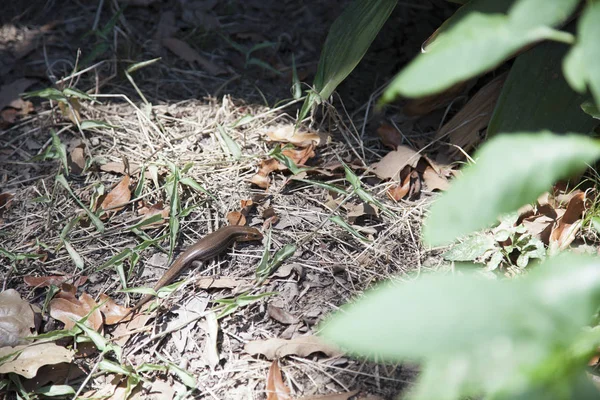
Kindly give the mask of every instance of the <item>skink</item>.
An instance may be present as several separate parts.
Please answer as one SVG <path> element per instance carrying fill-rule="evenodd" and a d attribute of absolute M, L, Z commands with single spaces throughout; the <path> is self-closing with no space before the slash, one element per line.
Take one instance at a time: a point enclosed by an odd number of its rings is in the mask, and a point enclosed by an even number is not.
<path fill-rule="evenodd" d="M 226 250 L 233 242 L 261 240 L 263 236 L 256 228 L 234 225 L 223 227 L 205 236 L 178 256 L 164 275 L 158 281 L 153 288 L 156 291 L 172 282 L 185 267 L 195 260 L 206 260 L 214 257 Z M 122 318 L 125 319 L 130 315 L 152 299 L 153 295 L 146 295 Z"/>

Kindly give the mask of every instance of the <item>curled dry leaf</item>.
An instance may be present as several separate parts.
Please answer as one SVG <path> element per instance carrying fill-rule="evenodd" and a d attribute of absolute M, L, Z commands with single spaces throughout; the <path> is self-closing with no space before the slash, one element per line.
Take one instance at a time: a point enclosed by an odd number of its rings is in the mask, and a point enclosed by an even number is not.
<path fill-rule="evenodd" d="M 53 318 L 64 323 L 66 329 L 71 329 L 75 325 L 73 320 L 78 321 L 89 313 L 93 309 L 98 305 L 89 294 L 83 293 L 78 300 L 71 294 L 64 297 L 60 297 L 52 299 L 49 304 L 50 314 Z M 102 328 L 103 324 L 103 319 L 100 311 L 97 307 L 92 314 L 88 318 L 85 322 L 85 325 L 99 332 Z"/>
<path fill-rule="evenodd" d="M 21 345 L 29 342 L 23 338 L 32 334 L 35 328 L 34 317 L 34 313 L 29 303 L 21 298 L 18 292 L 13 289 L 9 289 L 0 293 L 0 347 Z"/>
<path fill-rule="evenodd" d="M 126 174 L 121 181 L 108 193 L 102 202 L 100 206 L 103 210 L 108 210 L 115 213 L 120 210 L 124 208 L 129 201 L 131 197 L 131 192 L 129 188 L 130 181 L 130 177 Z"/>
<path fill-rule="evenodd" d="M 129 313 L 130 309 L 119 305 L 110 297 L 104 294 L 100 294 L 99 298 L 101 305 L 99 309 L 104 316 L 104 320 L 107 325 L 113 325 L 123 321 L 123 318 Z"/>
<path fill-rule="evenodd" d="M 316 155 L 314 151 L 315 146 L 311 143 L 309 146 L 304 148 L 298 149 L 286 149 L 282 151 L 282 154 L 292 159 L 296 164 L 301 166 L 305 165 L 308 160 Z"/>
<path fill-rule="evenodd" d="M 272 171 L 283 170 L 287 168 L 281 164 L 276 160 L 274 159 L 262 160 L 259 167 L 259 171 L 252 177 L 250 181 L 256 185 L 264 189 L 267 189 L 270 183 L 270 180 L 268 176 Z"/>
<path fill-rule="evenodd" d="M 74 352 L 49 341 L 44 343 L 37 343 L 12 347 L 4 347 L 0 348 L 0 359 L 7 357 L 0 366 L 0 374 L 7 373 L 14 373 L 22 376 L 26 378 L 31 378 L 35 377 L 39 368 L 45 365 L 52 365 L 62 363 L 68 363 L 73 360 Z M 10 357 L 11 353 L 15 356 Z"/>
<path fill-rule="evenodd" d="M 395 151 L 391 151 L 378 162 L 372 165 L 374 173 L 381 179 L 391 179 L 400 182 L 400 173 L 407 165 L 415 169 L 421 157 L 421 155 L 412 149 L 406 146 L 399 146 Z"/>
<path fill-rule="evenodd" d="M 237 211 L 232 211 L 228 213 L 227 213 L 226 217 L 230 225 L 240 225 L 242 226 L 246 224 L 246 218 L 241 212 Z"/>
<path fill-rule="evenodd" d="M 327 135 L 314 132 L 301 131 L 296 129 L 295 125 L 291 124 L 287 125 L 281 125 L 268 132 L 267 130 L 266 134 L 271 141 L 290 143 L 300 147 L 304 147 L 312 145 L 316 146 L 325 144 L 327 139 Z"/>
<path fill-rule="evenodd" d="M 386 123 L 382 123 L 377 130 L 377 133 L 381 140 L 384 145 L 396 151 L 397 147 L 402 145 L 403 138 L 400 131 L 393 126 Z"/>
<path fill-rule="evenodd" d="M 582 225 L 582 221 L 581 219 L 586 207 L 585 204 L 586 202 L 585 193 L 581 192 L 573 196 L 569 202 L 566 210 L 562 217 L 558 221 L 558 225 L 552 232 L 550 236 L 550 246 L 559 250 L 564 250 L 571 244 Z"/>
<path fill-rule="evenodd" d="M 306 357 L 314 353 L 323 353 L 329 357 L 336 357 L 343 354 L 340 349 L 331 344 L 325 342 L 320 338 L 315 336 L 309 335 L 288 340 L 275 338 L 264 340 L 250 341 L 244 346 L 244 350 L 251 355 L 261 354 L 270 360 L 278 358 L 282 358 L 289 355 L 296 355 L 302 357 Z"/>
<path fill-rule="evenodd" d="M 288 386 L 283 382 L 281 371 L 278 364 L 278 360 L 273 360 L 268 372 L 267 380 L 266 385 L 267 396 L 267 400 L 291 400 L 290 390 Z"/>
<path fill-rule="evenodd" d="M 47 287 L 53 285 L 59 287 L 68 281 L 70 281 L 73 279 L 73 275 L 55 275 L 53 276 L 39 276 L 41 277 L 26 276 L 23 278 L 25 283 L 29 286 L 34 287 Z M 87 281 L 88 277 L 86 276 L 78 276 L 73 282 L 73 286 L 76 288 L 82 285 Z"/>

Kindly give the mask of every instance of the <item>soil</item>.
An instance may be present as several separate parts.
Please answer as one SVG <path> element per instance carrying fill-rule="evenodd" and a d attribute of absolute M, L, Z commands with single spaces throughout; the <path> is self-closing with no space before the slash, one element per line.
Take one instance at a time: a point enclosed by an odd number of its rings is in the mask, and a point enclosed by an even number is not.
<path fill-rule="evenodd" d="M 123 365 L 138 367 L 144 363 L 176 365 L 189 372 L 199 384 L 183 398 L 229 399 L 266 398 L 266 383 L 271 360 L 243 349 L 248 342 L 271 338 L 289 339 L 318 333 L 318 324 L 334 311 L 383 278 L 409 279 L 413 274 L 440 268 L 438 253 L 424 249 L 419 240 L 421 221 L 432 192 L 411 201 L 393 202 L 386 196 L 386 186 L 364 171 L 388 152 L 374 132 L 384 116 L 373 112 L 372 99 L 405 63 L 420 51 L 421 44 L 455 8 L 444 1 L 400 2 L 359 66 L 338 89 L 331 106 L 319 109 L 311 128 L 326 137 L 308 163 L 320 170 L 306 178 L 349 187 L 339 161 L 350 164 L 365 186 L 391 213 L 365 210 L 363 201 L 354 195 L 341 205 L 326 189 L 291 179 L 289 171 L 275 171 L 266 190 L 249 182 L 277 144 L 268 141 L 267 133 L 281 126 L 293 126 L 300 104 L 292 98 L 292 62 L 306 88 L 312 82 L 327 30 L 349 1 L 158 1 L 151 0 L 45 1 L 5 3 L 0 18 L 0 86 L 29 79 L 26 90 L 73 87 L 92 96 L 99 102 L 80 99 L 75 105 L 82 120 L 103 121 L 103 125 L 81 131 L 69 118 L 69 109 L 61 110 L 56 101 L 32 97 L 33 108 L 0 128 L 0 192 L 15 196 L 0 216 L 0 247 L 12 254 L 41 254 L 43 258 L 3 259 L 2 290 L 15 289 L 30 303 L 43 306 L 47 288 L 31 288 L 24 283 L 25 277 L 72 274 L 89 277 L 77 293 L 106 294 L 120 304 L 133 303 L 138 295 L 120 292 L 125 277 L 128 287 L 151 287 L 169 265 L 169 223 L 141 231 L 132 230 L 144 205 L 167 209 L 173 200 L 168 178 L 177 167 L 181 177 L 196 180 L 210 195 L 182 184 L 176 193 L 183 211 L 172 257 L 208 233 L 227 223 L 228 213 L 243 210 L 248 225 L 259 228 L 271 241 L 238 244 L 214 259 L 196 263 L 182 274 L 183 286 L 164 299 L 148 324 L 151 330 L 125 336 Z M 358 390 L 354 398 L 391 399 L 405 391 L 416 376 L 416 366 L 379 364 L 346 356 L 328 356 L 318 351 L 306 356 L 288 355 L 278 361 L 294 398 Z M 125 164 L 130 166 L 132 191 L 140 183 L 141 194 L 102 220 L 105 230 L 101 234 L 77 200 L 88 206 L 123 180 L 124 172 L 101 167 L 108 163 Z M 215 335 L 204 317 L 175 330 L 188 314 L 201 315 L 215 306 L 214 300 L 241 296 L 249 289 L 253 295 L 277 292 L 239 308 L 219 321 L 216 364 L 206 357 Z M 134 395 L 140 398 L 170 398 L 186 391 L 178 374 L 156 371 L 142 373 L 148 380 L 139 384 Z M 122 384 L 118 375 L 97 373 L 98 354 L 75 361 L 84 375 L 68 381 L 81 394 Z M 288 243 L 299 248 L 262 286 L 252 286 L 256 269 L 267 246 L 272 254 Z M 442 116 L 411 123 L 406 138 L 426 143 Z M 52 131 L 65 147 L 71 172 L 65 177 L 72 194 L 55 181 L 62 167 L 60 155 L 53 154 Z M 138 252 L 140 259 L 102 268 L 115 255 L 144 243 L 147 237 L 163 239 Z M 328 218 L 340 214 L 371 241 L 361 241 Z M 177 55 L 166 47 L 164 39 L 170 36 L 193 47 Z M 62 324 L 45 313 L 41 331 L 59 329 Z M 206 278 L 229 279 L 228 286 L 205 289 Z M 157 61 L 126 75 L 128 66 L 159 57 Z M 76 168 L 75 149 L 83 150 L 86 168 Z M 104 327 L 104 337 L 115 339 L 119 324 Z M 227 135 L 239 145 L 239 157 L 227 141 Z M 150 166 L 143 180 L 137 166 Z M 75 254 L 84 266 L 77 266 Z"/>

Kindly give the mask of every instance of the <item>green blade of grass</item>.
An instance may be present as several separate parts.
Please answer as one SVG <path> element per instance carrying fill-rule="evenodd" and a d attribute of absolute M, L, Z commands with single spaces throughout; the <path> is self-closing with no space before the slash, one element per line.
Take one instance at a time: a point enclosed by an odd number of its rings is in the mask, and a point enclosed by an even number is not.
<path fill-rule="evenodd" d="M 98 231 L 98 232 L 103 233 L 105 228 L 101 220 L 83 204 L 79 198 L 73 193 L 65 178 L 61 173 L 56 177 L 56 181 L 63 186 L 80 207 L 84 210 Z"/>

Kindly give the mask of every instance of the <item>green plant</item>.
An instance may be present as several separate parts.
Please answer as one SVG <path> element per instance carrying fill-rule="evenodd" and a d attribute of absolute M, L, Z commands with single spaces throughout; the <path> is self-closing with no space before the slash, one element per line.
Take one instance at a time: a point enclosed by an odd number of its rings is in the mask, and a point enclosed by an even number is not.
<path fill-rule="evenodd" d="M 424 225 L 423 240 L 430 245 L 444 245 L 491 225 L 497 218 L 533 201 L 559 179 L 569 178 L 600 159 L 600 142 L 588 136 L 575 134 L 557 135 L 565 127 L 588 135 L 597 122 L 590 117 L 565 118 L 582 109 L 594 117 L 600 102 L 600 51 L 596 41 L 600 36 L 600 1 L 587 1 L 579 16 L 576 12 L 578 0 L 471 0 L 441 27 L 422 53 L 399 73 L 382 97 L 382 104 L 399 95 L 417 97 L 432 94 L 497 67 L 510 57 L 543 39 L 561 42 L 538 45 L 517 57 L 510 74 L 493 117 L 494 135 L 474 156 L 476 163 L 465 168 L 463 174 L 432 206 Z M 407 396 L 412 399 L 458 399 L 469 397 L 492 399 L 574 399 L 598 398 L 598 391 L 586 375 L 587 363 L 600 344 L 600 326 L 596 326 L 600 299 L 600 258 L 567 253 L 544 259 L 523 278 L 510 280 L 482 279 L 469 267 L 448 275 L 430 275 L 409 283 L 390 282 L 382 284 L 322 324 L 322 334 L 357 355 L 392 362 L 408 360 L 422 363 L 423 371 L 417 383 Z M 568 89 L 577 93 L 569 97 L 569 108 L 557 118 L 550 118 L 550 107 L 530 115 L 532 121 L 519 122 L 520 111 L 506 105 L 514 100 L 521 109 L 530 112 L 531 98 L 520 104 L 517 81 L 528 71 L 540 66 L 538 47 L 571 44 L 567 51 L 552 52 L 569 85 L 537 87 L 535 93 L 543 107 L 548 107 Z M 498 230 L 499 239 L 509 237 L 524 250 L 542 258 L 538 248 L 517 228 Z M 570 17 L 577 18 L 577 34 L 554 28 L 564 26 Z M 476 249 L 483 254 L 497 245 L 485 240 Z"/>

